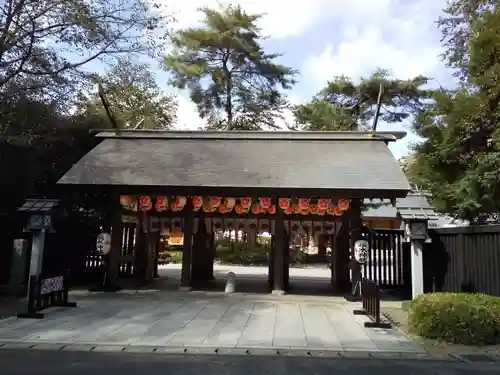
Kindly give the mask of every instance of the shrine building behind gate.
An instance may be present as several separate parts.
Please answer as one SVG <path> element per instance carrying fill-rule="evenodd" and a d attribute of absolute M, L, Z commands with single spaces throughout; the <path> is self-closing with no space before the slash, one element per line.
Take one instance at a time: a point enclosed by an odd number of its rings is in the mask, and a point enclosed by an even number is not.
<path fill-rule="evenodd" d="M 148 282 L 154 275 L 154 265 L 161 227 L 169 226 L 171 230 L 181 230 L 184 234 L 181 286 L 189 287 L 194 283 L 206 282 L 213 277 L 213 263 L 215 252 L 213 233 L 221 229 L 236 229 L 252 232 L 266 231 L 272 233 L 272 249 L 270 253 L 269 278 L 271 289 L 280 292 L 288 288 L 289 246 L 290 236 L 299 231 L 328 233 L 333 244 L 332 283 L 337 290 L 349 289 L 349 271 L 347 266 L 350 255 L 350 242 L 362 235 L 361 206 L 364 198 L 393 200 L 406 196 L 410 189 L 408 181 L 388 147 L 389 143 L 405 137 L 405 132 L 379 132 L 374 135 L 368 132 L 250 132 L 142 131 L 99 132 L 102 142 L 75 164 L 60 180 L 58 184 L 89 189 L 103 188 L 114 194 L 109 209 L 112 214 L 112 256 L 116 278 L 118 263 L 127 262 L 133 265 L 135 277 Z M 136 217 L 138 228 L 134 248 L 124 256 L 121 251 L 124 236 L 121 230 L 124 215 Z"/>

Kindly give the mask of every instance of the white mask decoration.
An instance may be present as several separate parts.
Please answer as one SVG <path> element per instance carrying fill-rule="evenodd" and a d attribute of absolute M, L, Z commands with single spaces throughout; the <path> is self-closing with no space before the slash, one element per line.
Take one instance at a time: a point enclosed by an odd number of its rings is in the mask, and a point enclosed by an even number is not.
<path fill-rule="evenodd" d="M 363 264 L 367 261 L 369 249 L 369 242 L 365 240 L 359 240 L 355 242 L 354 247 L 354 257 L 357 262 Z"/>
<path fill-rule="evenodd" d="M 108 233 L 102 232 L 104 233 L 100 233 L 97 237 L 96 249 L 99 254 L 104 255 L 108 254 L 111 248 L 111 235 Z"/>

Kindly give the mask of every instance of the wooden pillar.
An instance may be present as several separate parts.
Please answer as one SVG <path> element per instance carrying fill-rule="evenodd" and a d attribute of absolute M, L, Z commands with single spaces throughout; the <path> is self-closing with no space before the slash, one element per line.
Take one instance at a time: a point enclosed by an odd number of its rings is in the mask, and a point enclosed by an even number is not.
<path fill-rule="evenodd" d="M 215 235 L 207 230 L 206 224 L 204 218 L 200 218 L 199 221 L 197 233 L 193 236 L 192 255 L 192 266 L 191 277 L 193 282 L 206 282 L 214 279 L 213 271 L 214 273 L 215 247 Z"/>
<path fill-rule="evenodd" d="M 283 261 L 283 281 L 284 289 L 285 291 L 289 291 L 289 278 L 290 256 L 290 251 L 289 244 L 290 238 L 286 230 L 284 230 L 283 256 L 284 260 Z"/>
<path fill-rule="evenodd" d="M 207 231 L 205 220 L 200 217 L 197 232 L 193 237 L 192 254 L 192 269 L 191 274 L 192 282 L 205 282 L 213 279 L 213 259 L 212 238 L 212 234 Z"/>
<path fill-rule="evenodd" d="M 214 274 L 214 264 L 216 257 L 216 249 L 215 234 L 213 233 L 207 233 L 206 237 L 205 238 L 206 242 L 207 256 L 207 261 L 205 264 L 206 279 L 209 280 L 213 280 L 215 279 Z"/>
<path fill-rule="evenodd" d="M 187 202 L 185 209 L 185 214 L 183 222 L 183 233 L 184 237 L 183 246 L 183 254 L 182 263 L 181 278 L 181 282 L 180 286 L 188 289 L 191 285 L 192 257 L 193 232 L 194 220 L 194 216 L 191 198 Z"/>
<path fill-rule="evenodd" d="M 275 235 L 273 234 L 272 233 L 270 247 L 268 253 L 268 280 L 269 288 L 272 290 L 274 282 L 274 253 L 275 239 Z"/>
<path fill-rule="evenodd" d="M 331 249 L 331 253 L 328 259 L 329 259 L 329 265 L 331 272 L 331 285 L 333 290 L 335 291 L 336 276 L 335 271 L 336 246 L 336 238 L 337 230 L 335 230 L 335 234 L 330 234 L 329 239 Z M 335 226 L 339 225 L 336 221 Z"/>
<path fill-rule="evenodd" d="M 109 280 L 112 285 L 116 285 L 119 275 L 119 265 L 121 253 L 122 236 L 122 232 L 121 207 L 119 196 L 114 194 L 111 209 L 111 248 L 109 253 Z"/>
<path fill-rule="evenodd" d="M 203 271 L 203 256 L 205 241 L 204 237 L 206 230 L 205 224 L 203 219 L 200 219 L 199 222 L 197 232 L 193 234 L 193 238 L 191 256 L 192 256 L 191 277 L 191 285 L 197 284 L 202 281 L 203 277 L 202 275 Z"/>
<path fill-rule="evenodd" d="M 146 233 L 148 225 L 148 221 L 146 213 L 141 213 L 141 216 L 138 221 L 135 242 L 134 261 L 134 265 L 133 270 L 134 278 L 139 281 L 144 280 L 145 274 L 144 251 L 147 242 L 147 238 Z"/>
<path fill-rule="evenodd" d="M 147 234 L 147 238 L 145 256 L 146 263 L 145 272 L 145 276 L 144 281 L 147 283 L 151 281 L 155 275 L 155 262 L 157 245 L 159 242 L 159 237 L 160 233 L 156 231 L 152 231 L 150 230 Z"/>
<path fill-rule="evenodd" d="M 361 213 L 361 200 L 357 199 L 351 199 L 351 208 L 349 212 L 350 221 L 351 241 L 351 251 L 350 255 L 353 259 L 354 255 L 354 243 L 358 240 L 362 239 L 363 229 L 362 231 L 363 225 Z"/>
<path fill-rule="evenodd" d="M 274 266 L 273 267 L 273 271 L 274 275 L 273 280 L 273 288 L 272 290 L 273 294 L 284 294 L 285 290 L 284 279 L 284 263 L 285 257 L 284 253 L 285 241 L 286 240 L 285 236 L 284 213 L 282 209 L 278 209 L 275 216 L 275 235 L 273 257 Z"/>
<path fill-rule="evenodd" d="M 349 253 L 350 260 L 354 260 L 354 243 L 359 240 L 363 238 L 363 224 L 361 214 L 361 200 L 359 199 L 353 200 L 351 202 L 351 209 L 349 213 L 350 219 L 350 230 L 351 234 L 350 247 L 350 255 Z M 352 275 L 352 283 L 350 283 L 351 289 L 354 283 L 361 279 L 361 270 L 357 262 L 350 262 L 351 265 L 356 267 L 351 267 Z"/>
<path fill-rule="evenodd" d="M 161 234 L 162 233 L 158 232 L 156 237 L 155 252 L 154 257 L 155 255 L 154 262 L 154 267 L 153 276 L 154 278 L 158 278 L 159 276 L 159 255 L 161 244 Z"/>
<path fill-rule="evenodd" d="M 328 239 L 328 235 L 327 235 L 323 233 L 318 233 L 317 239 L 318 257 L 319 258 L 323 261 L 324 260 L 326 260 L 326 247 Z"/>
<path fill-rule="evenodd" d="M 347 216 L 343 217 L 342 226 L 336 236 L 335 243 L 334 262 L 333 267 L 335 268 L 334 272 L 335 278 L 336 292 L 343 293 L 350 291 L 350 274 L 348 266 L 349 262 L 349 221 Z"/>

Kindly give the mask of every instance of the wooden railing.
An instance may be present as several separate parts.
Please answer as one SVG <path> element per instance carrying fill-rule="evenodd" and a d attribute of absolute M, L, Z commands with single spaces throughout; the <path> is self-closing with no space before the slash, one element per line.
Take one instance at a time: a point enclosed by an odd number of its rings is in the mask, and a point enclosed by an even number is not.
<path fill-rule="evenodd" d="M 362 309 L 353 311 L 353 315 L 366 315 L 372 320 L 364 323 L 364 326 L 368 328 L 390 328 L 392 327 L 390 323 L 381 321 L 381 314 L 380 310 L 381 294 L 380 288 L 377 282 L 364 278 L 361 283 L 361 291 Z"/>
<path fill-rule="evenodd" d="M 40 319 L 44 318 L 44 314 L 40 312 L 41 310 L 56 306 L 65 307 L 76 307 L 77 303 L 68 301 L 69 287 L 69 272 L 65 272 L 62 276 L 47 277 L 31 275 L 29 280 L 28 297 L 27 311 L 22 313 L 17 314 L 17 318 L 23 318 Z"/>

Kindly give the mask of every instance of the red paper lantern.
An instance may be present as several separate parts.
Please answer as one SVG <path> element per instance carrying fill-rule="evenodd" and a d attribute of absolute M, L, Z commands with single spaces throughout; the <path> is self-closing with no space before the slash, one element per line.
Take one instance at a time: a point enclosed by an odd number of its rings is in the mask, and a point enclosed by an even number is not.
<path fill-rule="evenodd" d="M 228 212 L 227 207 L 223 205 L 220 205 L 218 208 L 219 213 L 223 214 L 227 212 Z"/>
<path fill-rule="evenodd" d="M 328 209 L 329 204 L 329 200 L 327 199 L 319 199 L 318 202 L 318 209 L 324 211 Z"/>
<path fill-rule="evenodd" d="M 147 196 L 141 196 L 139 199 L 139 209 L 142 211 L 147 211 L 151 209 L 152 207 L 153 206 L 151 197 Z"/>
<path fill-rule="evenodd" d="M 203 197 L 199 196 L 194 196 L 192 199 L 193 208 L 196 210 L 200 209 L 203 205 Z"/>
<path fill-rule="evenodd" d="M 267 213 L 271 214 L 272 215 L 276 213 L 276 207 L 277 206 L 273 205 L 271 206 L 267 209 Z"/>
<path fill-rule="evenodd" d="M 341 209 L 337 207 L 334 212 L 335 214 L 335 216 L 341 216 L 343 214 L 343 210 L 341 210 Z"/>
<path fill-rule="evenodd" d="M 259 202 L 261 207 L 265 209 L 269 208 L 271 205 L 271 198 L 267 197 L 263 198 L 259 198 Z"/>
<path fill-rule="evenodd" d="M 240 204 L 239 204 L 235 206 L 235 212 L 238 214 L 242 214 L 246 212 L 246 209 Z"/>
<path fill-rule="evenodd" d="M 318 205 L 314 204 L 311 204 L 309 207 L 309 212 L 312 214 L 317 214 L 318 210 Z"/>
<path fill-rule="evenodd" d="M 284 210 L 288 209 L 291 205 L 291 200 L 288 198 L 279 198 L 279 207 Z"/>
<path fill-rule="evenodd" d="M 309 207 L 309 205 L 310 199 L 300 198 L 298 201 L 298 207 L 301 209 L 305 209 Z"/>
<path fill-rule="evenodd" d="M 184 208 L 184 207 L 186 203 L 186 197 L 182 196 L 177 196 L 176 199 L 176 205 L 180 208 Z"/>
<path fill-rule="evenodd" d="M 244 197 L 240 198 L 240 204 L 243 208 L 247 209 L 250 208 L 252 201 L 250 197 Z"/>
<path fill-rule="evenodd" d="M 345 211 L 349 209 L 349 200 L 345 199 L 339 199 L 337 203 L 339 209 L 343 211 Z"/>
<path fill-rule="evenodd" d="M 326 212 L 325 210 L 318 210 L 317 214 L 320 216 L 324 216 Z"/>
<path fill-rule="evenodd" d="M 251 212 L 255 215 L 260 214 L 261 212 L 261 206 L 258 204 L 253 204 L 251 207 Z"/>
<path fill-rule="evenodd" d="M 210 206 L 214 207 L 218 207 L 221 203 L 221 198 L 219 197 L 209 197 L 209 202 Z"/>
<path fill-rule="evenodd" d="M 284 210 L 285 214 L 290 215 L 294 213 L 295 211 L 295 206 L 291 205 Z"/>
<path fill-rule="evenodd" d="M 164 196 L 157 196 L 156 199 L 155 206 L 155 210 L 158 212 L 166 211 L 168 208 L 168 197 Z"/>
<path fill-rule="evenodd" d="M 124 195 L 120 196 L 120 204 L 123 206 L 128 206 L 132 205 L 133 201 L 133 198 L 131 196 L 127 195 Z"/>

